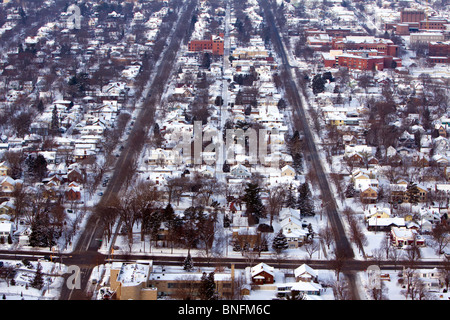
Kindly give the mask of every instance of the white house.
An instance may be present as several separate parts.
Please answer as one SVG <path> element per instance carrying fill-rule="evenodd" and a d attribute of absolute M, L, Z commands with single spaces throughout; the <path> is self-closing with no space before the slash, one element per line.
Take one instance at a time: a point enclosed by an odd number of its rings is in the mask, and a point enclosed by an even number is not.
<path fill-rule="evenodd" d="M 303 264 L 294 270 L 294 274 L 296 281 L 300 281 L 307 282 L 316 281 L 318 276 L 318 272 L 306 264 Z"/>
<path fill-rule="evenodd" d="M 230 174 L 235 178 L 247 178 L 251 176 L 251 174 L 248 168 L 247 168 L 241 164 L 238 164 L 230 168 Z"/>
<path fill-rule="evenodd" d="M 13 223 L 8 221 L 2 220 L 4 221 L 0 221 L 0 238 L 3 243 L 7 243 L 9 235 L 10 236 L 12 236 L 13 232 Z"/>

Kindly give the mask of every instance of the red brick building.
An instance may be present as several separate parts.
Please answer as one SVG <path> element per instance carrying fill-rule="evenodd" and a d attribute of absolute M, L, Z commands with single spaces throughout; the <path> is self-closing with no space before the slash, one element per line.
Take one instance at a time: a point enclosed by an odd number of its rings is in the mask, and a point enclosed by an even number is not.
<path fill-rule="evenodd" d="M 445 25 L 449 23 L 446 19 L 430 19 L 426 20 L 423 20 L 419 22 L 419 29 L 428 30 L 446 30 L 446 26 Z"/>
<path fill-rule="evenodd" d="M 343 51 L 352 50 L 376 50 L 379 55 L 383 55 L 392 56 L 396 57 L 398 53 L 398 46 L 394 44 L 392 40 L 372 37 L 373 36 L 349 36 L 344 38 L 339 38 L 333 39 L 332 48 L 336 50 L 345 50 Z"/>
<path fill-rule="evenodd" d="M 428 45 L 429 52 L 428 61 L 432 63 L 450 63 L 450 41 L 445 41 L 447 42 L 430 42 Z"/>
<path fill-rule="evenodd" d="M 218 35 L 220 36 L 213 36 L 208 40 L 193 40 L 189 42 L 188 46 L 188 50 L 192 52 L 210 52 L 214 54 L 215 55 L 223 55 L 224 53 L 224 45 L 223 34 Z"/>
<path fill-rule="evenodd" d="M 429 45 L 428 50 L 429 48 L 429 56 L 439 56 L 450 57 L 450 41 L 446 41 L 448 42 L 430 42 Z"/>
<path fill-rule="evenodd" d="M 400 14 L 401 23 L 415 22 L 419 22 L 425 19 L 426 18 L 424 10 L 411 9 L 407 8 L 407 9 L 402 10 Z"/>
<path fill-rule="evenodd" d="M 371 71 L 377 70 L 381 71 L 387 68 L 395 68 L 401 66 L 401 59 L 390 56 L 380 56 L 376 54 L 376 52 L 353 51 L 349 51 L 341 54 L 331 55 L 323 55 L 324 66 L 332 68 L 338 67 L 346 67 L 349 69 L 353 69 Z"/>

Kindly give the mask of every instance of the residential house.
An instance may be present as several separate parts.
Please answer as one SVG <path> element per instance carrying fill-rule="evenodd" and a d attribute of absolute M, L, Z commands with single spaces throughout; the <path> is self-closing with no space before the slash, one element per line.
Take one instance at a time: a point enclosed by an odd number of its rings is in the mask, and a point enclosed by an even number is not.
<path fill-rule="evenodd" d="M 65 196 L 67 200 L 72 201 L 80 200 L 81 198 L 81 189 L 79 185 L 75 182 L 71 182 L 65 191 Z"/>
<path fill-rule="evenodd" d="M 230 168 L 230 175 L 234 178 L 249 178 L 251 175 L 249 169 L 241 164 L 238 164 Z"/>
<path fill-rule="evenodd" d="M 360 191 L 360 199 L 362 203 L 367 204 L 374 204 L 377 202 L 378 196 L 378 188 L 374 187 L 368 187 L 365 189 Z"/>
<path fill-rule="evenodd" d="M 284 177 L 295 177 L 296 175 L 295 169 L 293 167 L 289 165 L 285 165 L 285 166 L 281 168 L 281 176 Z"/>
<path fill-rule="evenodd" d="M 390 218 L 391 216 L 391 212 L 390 208 L 373 206 L 375 207 L 372 207 L 365 211 L 365 217 L 366 221 L 371 218 Z"/>
<path fill-rule="evenodd" d="M 256 227 L 236 227 L 234 224 L 234 218 L 233 220 L 233 224 L 232 243 L 236 244 L 242 249 L 247 248 L 252 249 L 256 247 L 260 243 L 261 237 L 260 231 L 258 232 Z M 248 220 L 248 218 L 244 220 Z"/>
<path fill-rule="evenodd" d="M 424 232 L 431 232 L 434 226 L 442 222 L 442 217 L 439 208 L 423 207 L 419 210 L 420 223 L 421 229 Z"/>
<path fill-rule="evenodd" d="M 172 165 L 179 163 L 179 159 L 176 152 L 172 150 L 167 150 L 160 148 L 156 148 L 158 149 L 152 149 L 150 150 L 149 155 L 147 159 L 147 163 L 150 165 L 157 165 L 161 166 Z"/>
<path fill-rule="evenodd" d="M 15 210 L 14 199 L 10 199 L 12 200 L 6 201 L 0 204 L 0 216 L 12 216 L 15 214 Z M 7 219 L 8 221 L 11 219 Z"/>
<path fill-rule="evenodd" d="M 277 295 L 280 297 L 299 295 L 305 298 L 311 297 L 313 296 L 317 298 L 324 292 L 324 288 L 322 286 L 318 281 L 318 273 L 308 265 L 304 264 L 294 270 L 294 274 L 296 282 L 289 282 L 277 285 Z"/>
<path fill-rule="evenodd" d="M 16 180 L 8 176 L 6 176 L 1 180 L 0 185 L 0 193 L 4 195 L 8 195 L 15 191 L 16 185 L 20 184 L 23 182 L 20 180 Z"/>
<path fill-rule="evenodd" d="M 283 234 L 286 238 L 289 246 L 289 248 L 297 248 L 302 245 L 306 241 L 308 233 L 307 230 L 304 229 L 300 220 L 294 216 L 288 216 L 281 221 L 280 220 L 280 225 Z"/>
<path fill-rule="evenodd" d="M 298 219 L 296 220 L 300 220 L 300 210 L 287 207 L 283 207 L 280 211 L 279 216 L 278 214 L 279 221 L 282 221 L 288 218 L 292 217 Z"/>
<path fill-rule="evenodd" d="M 0 239 L 1 243 L 7 243 L 8 239 L 12 236 L 14 228 L 14 226 L 12 222 L 6 221 L 0 221 Z"/>
<path fill-rule="evenodd" d="M 0 165 L 0 176 L 7 176 L 8 174 L 9 168 L 6 163 L 7 162 L 1 162 Z"/>
<path fill-rule="evenodd" d="M 29 244 L 30 237 L 32 232 L 31 227 L 27 227 L 26 229 L 20 230 L 15 233 L 15 236 L 18 240 L 18 244 L 21 246 L 29 246 L 30 242 Z"/>
<path fill-rule="evenodd" d="M 304 282 L 317 282 L 318 275 L 317 271 L 312 268 L 306 264 L 303 264 L 294 270 L 294 275 L 297 282 L 301 281 Z"/>
<path fill-rule="evenodd" d="M 407 190 L 408 184 L 406 181 L 402 180 L 395 184 L 390 184 L 390 188 L 391 192 L 390 197 L 390 202 L 395 203 L 399 203 L 408 202 Z M 419 202 L 423 203 L 427 202 L 428 196 L 429 190 L 428 192 L 427 188 L 422 185 L 417 185 L 419 198 Z"/>
<path fill-rule="evenodd" d="M 75 167 L 75 168 L 69 170 L 67 174 L 67 180 L 69 183 L 74 182 L 79 183 L 77 184 L 83 183 L 84 179 L 84 176 L 80 169 Z"/>
<path fill-rule="evenodd" d="M 391 239 L 391 243 L 395 246 L 401 248 L 412 245 L 416 244 L 418 246 L 425 246 L 425 242 L 424 238 L 419 235 L 414 229 L 408 229 L 405 227 L 392 227 L 390 235 Z"/>
<path fill-rule="evenodd" d="M 403 218 L 398 217 L 378 218 L 375 216 L 376 217 L 372 217 L 367 220 L 367 229 L 370 231 L 390 231 L 392 227 L 405 227 L 405 219 Z"/>
<path fill-rule="evenodd" d="M 250 268 L 251 279 L 253 284 L 261 285 L 266 284 L 270 284 L 274 283 L 274 268 L 262 262 L 253 267 Z"/>

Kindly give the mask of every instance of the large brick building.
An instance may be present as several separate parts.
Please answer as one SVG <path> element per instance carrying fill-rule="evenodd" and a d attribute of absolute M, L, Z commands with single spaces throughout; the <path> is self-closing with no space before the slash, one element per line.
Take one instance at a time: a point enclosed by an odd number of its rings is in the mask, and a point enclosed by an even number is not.
<path fill-rule="evenodd" d="M 428 44 L 429 54 L 428 61 L 434 63 L 450 63 L 450 41 L 445 41 L 447 42 L 431 42 Z"/>
<path fill-rule="evenodd" d="M 430 19 L 426 19 L 419 22 L 419 29 L 426 30 L 446 30 L 446 25 L 450 23 L 445 19 L 439 18 L 432 18 Z"/>
<path fill-rule="evenodd" d="M 398 46 L 394 44 L 392 40 L 380 38 L 378 38 L 371 36 L 348 36 L 344 38 L 339 38 L 333 39 L 332 47 L 336 50 L 345 50 L 343 51 L 352 50 L 376 50 L 379 55 L 393 56 L 396 57 L 398 53 Z"/>
<path fill-rule="evenodd" d="M 337 67 L 347 67 L 348 69 L 352 69 L 372 71 L 377 70 L 381 71 L 387 68 L 395 68 L 401 66 L 401 59 L 396 57 L 388 56 L 380 56 L 373 52 L 361 51 L 347 51 L 349 52 L 330 51 L 330 53 L 325 53 L 322 55 L 325 68 L 326 67 L 334 68 Z"/>
<path fill-rule="evenodd" d="M 400 17 L 401 23 L 418 22 L 422 21 L 426 18 L 424 10 L 422 10 L 406 8 L 407 9 L 402 10 L 400 14 Z"/>
<path fill-rule="evenodd" d="M 432 56 L 441 56 L 450 57 L 450 41 L 445 41 L 447 42 L 430 42 L 429 45 L 429 55 Z"/>
<path fill-rule="evenodd" d="M 189 42 L 188 46 L 188 50 L 192 52 L 210 52 L 214 54 L 215 55 L 223 55 L 224 53 L 224 43 L 223 34 L 218 35 L 220 36 L 213 36 L 208 40 L 193 40 Z"/>

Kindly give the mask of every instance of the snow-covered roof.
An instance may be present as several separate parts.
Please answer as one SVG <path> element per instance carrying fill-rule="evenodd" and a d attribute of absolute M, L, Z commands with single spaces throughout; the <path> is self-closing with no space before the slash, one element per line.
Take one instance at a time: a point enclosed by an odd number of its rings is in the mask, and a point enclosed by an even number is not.
<path fill-rule="evenodd" d="M 303 264 L 294 270 L 294 275 L 296 278 L 298 277 L 306 274 L 308 276 L 317 277 L 318 275 L 318 273 L 312 268 L 306 264 Z"/>
<path fill-rule="evenodd" d="M 255 266 L 251 268 L 251 276 L 254 277 L 264 271 L 268 273 L 269 274 L 274 275 L 274 268 L 264 263 L 260 263 Z"/>

